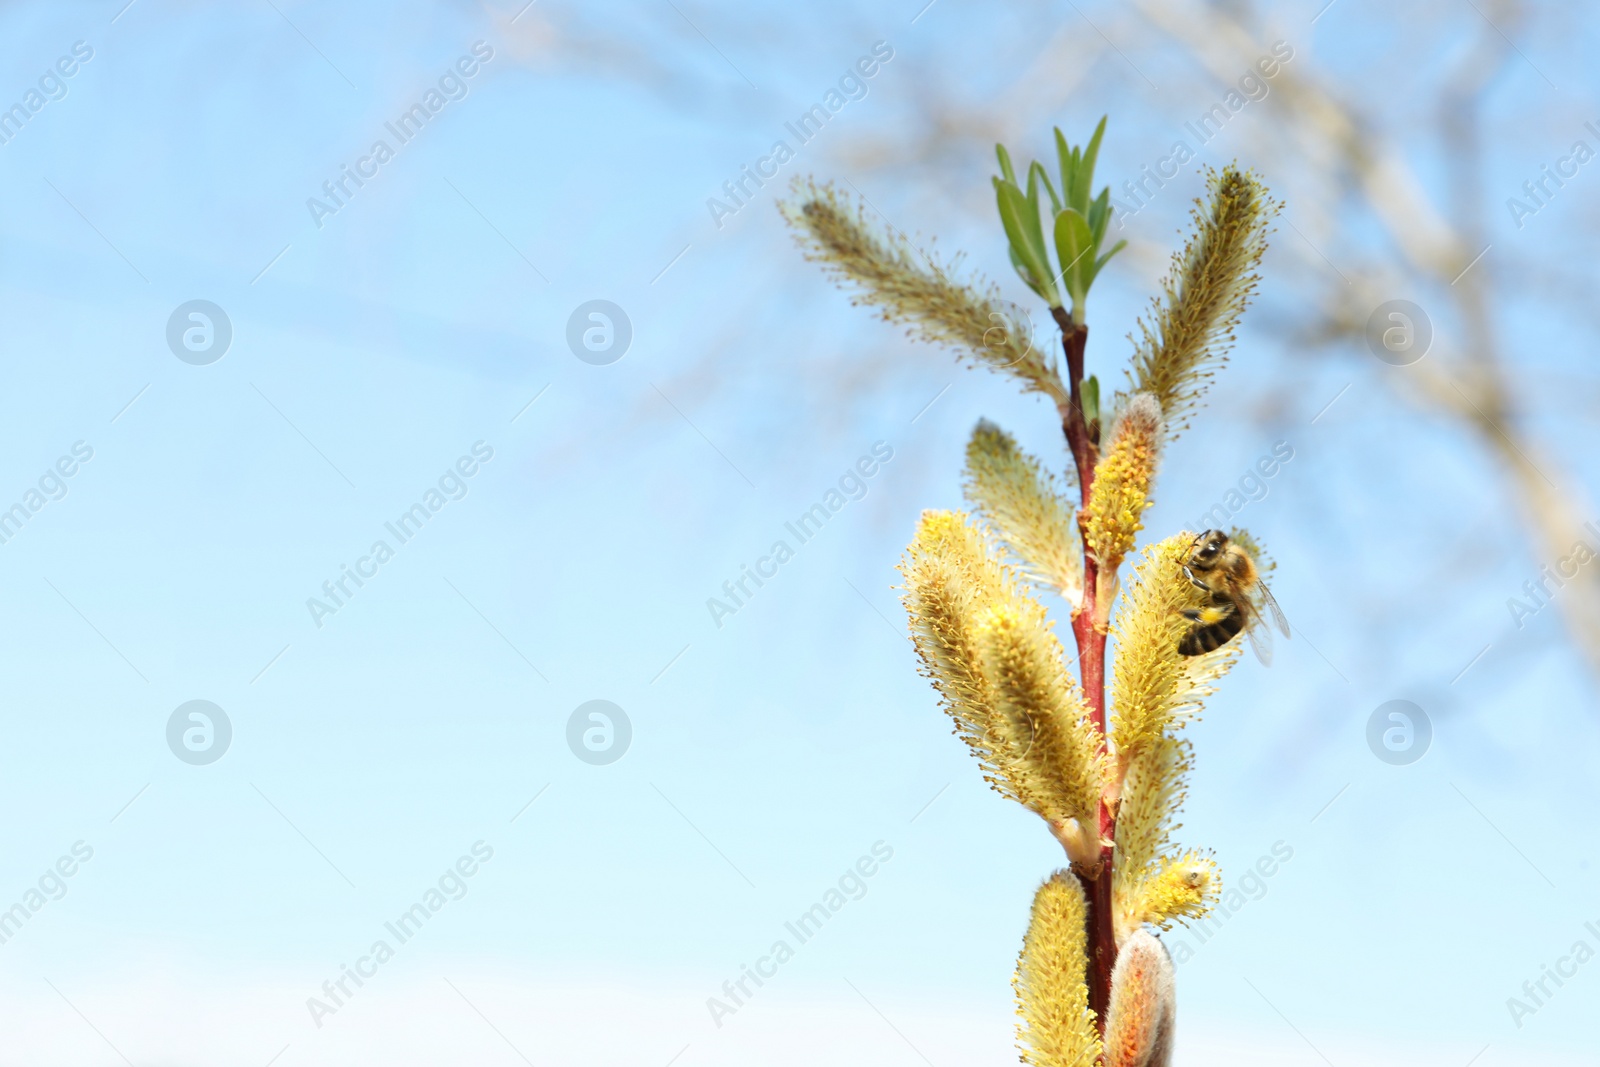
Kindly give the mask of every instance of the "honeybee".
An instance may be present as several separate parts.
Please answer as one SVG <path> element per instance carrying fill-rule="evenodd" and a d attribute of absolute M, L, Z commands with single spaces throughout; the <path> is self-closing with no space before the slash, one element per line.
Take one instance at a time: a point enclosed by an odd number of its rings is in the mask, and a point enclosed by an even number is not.
<path fill-rule="evenodd" d="M 1216 650 L 1244 630 L 1258 659 L 1265 665 L 1270 665 L 1272 653 L 1270 628 L 1264 622 L 1263 613 L 1269 611 L 1275 624 L 1286 638 L 1290 636 L 1289 625 L 1249 554 L 1220 530 L 1207 530 L 1194 539 L 1183 571 L 1192 584 L 1209 594 L 1209 603 L 1198 609 L 1186 609 L 1181 613 L 1195 624 L 1180 641 L 1179 653 L 1188 657 Z"/>

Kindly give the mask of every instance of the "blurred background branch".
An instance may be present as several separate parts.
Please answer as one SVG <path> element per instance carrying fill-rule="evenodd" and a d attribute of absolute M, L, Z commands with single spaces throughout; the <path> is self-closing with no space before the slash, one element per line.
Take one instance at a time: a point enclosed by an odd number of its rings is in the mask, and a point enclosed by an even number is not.
<path fill-rule="evenodd" d="M 1276 255 L 1287 258 L 1265 300 L 1251 409 L 1264 424 L 1306 423 L 1333 398 L 1306 387 L 1328 372 L 1350 375 L 1349 405 L 1371 406 L 1376 391 L 1386 391 L 1491 464 L 1502 513 L 1515 513 L 1517 529 L 1492 530 L 1445 499 L 1418 501 L 1439 568 L 1426 582 L 1455 571 L 1456 545 L 1467 557 L 1524 555 L 1531 575 L 1570 552 L 1592 510 L 1581 467 L 1541 431 L 1573 416 L 1592 429 L 1597 377 L 1545 361 L 1521 320 L 1528 315 L 1594 343 L 1597 324 L 1585 260 L 1560 254 L 1574 237 L 1546 219 L 1536 239 L 1505 240 L 1501 200 L 1521 188 L 1504 177 L 1508 142 L 1537 161 L 1564 150 L 1581 131 L 1581 115 L 1552 78 L 1562 43 L 1545 39 L 1537 49 L 1516 44 L 1565 11 L 1508 0 L 1424 4 L 1384 14 L 1391 32 L 1371 46 L 1367 66 L 1319 62 L 1314 39 L 1366 14 L 1354 3 L 1257 6 L 1236 0 L 1135 0 L 1126 6 L 1034 4 L 1007 20 L 975 20 L 969 41 L 988 84 L 946 73 L 957 56 L 904 47 L 894 81 L 873 91 L 893 94 L 897 120 L 841 133 L 800 168 L 896 192 L 871 194 L 899 223 L 934 217 L 952 245 L 985 230 L 993 211 L 985 169 L 994 142 L 1020 143 L 1113 82 L 1121 87 L 1112 157 L 1124 163 L 1134 137 L 1162 150 L 1180 125 L 1170 115 L 1198 111 L 1195 83 L 1233 88 L 1276 40 L 1294 52 L 1219 139 L 1222 151 L 1262 170 L 1288 202 Z M 826 351 L 801 352 L 790 371 L 805 380 L 823 424 L 914 379 L 930 385 L 937 373 L 907 362 L 903 348 L 885 345 L 871 358 Z M 706 82 L 691 71 L 666 69 L 565 16 L 534 8 L 522 22 L 544 19 L 527 58 L 610 64 L 660 91 L 705 100 Z M 1433 322 L 1432 350 L 1419 362 L 1398 368 L 1381 365 L 1366 352 L 1367 323 L 1377 305 L 1396 297 L 1417 301 Z M 1600 676 L 1600 568 L 1588 568 L 1556 597 L 1567 633 L 1595 676 Z M 1129 251 L 1110 269 L 1145 289 L 1163 266 L 1166 237 L 1140 217 L 1128 224 Z M 728 387 L 749 370 L 731 349 L 710 353 L 690 375 L 696 387 Z M 1549 105 L 1537 123 L 1503 104 L 1509 82 Z M 753 41 L 805 30 L 769 22 L 733 30 Z M 1150 203 L 1161 222 L 1175 221 L 1186 206 L 1180 196 L 1157 196 Z M 1342 592 L 1367 599 L 1370 615 L 1393 610 L 1369 589 Z M 1098 331 L 1096 345 L 1110 345 L 1120 321 Z M 799 284 L 784 299 L 816 300 Z M 752 286 L 752 302 L 736 313 L 760 316 Z M 972 18 L 937 9 L 920 17 Z M 995 249 L 967 248 L 984 263 Z M 1178 182 L 1192 177 L 1198 164 L 1187 163 Z"/>

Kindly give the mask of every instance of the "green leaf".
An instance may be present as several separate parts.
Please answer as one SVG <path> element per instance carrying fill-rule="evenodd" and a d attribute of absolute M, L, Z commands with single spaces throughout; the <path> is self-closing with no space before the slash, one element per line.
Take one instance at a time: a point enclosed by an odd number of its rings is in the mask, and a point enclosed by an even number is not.
<path fill-rule="evenodd" d="M 1034 280 L 1026 265 L 1008 241 L 1007 249 L 1010 260 L 1020 279 L 1039 295 L 1043 298 L 1044 294 Z"/>
<path fill-rule="evenodd" d="M 1082 161 L 1080 167 L 1081 181 L 1076 191 L 1081 199 L 1068 202 L 1080 212 L 1087 213 L 1098 151 L 1108 118 L 1103 116 L 1082 156 Z"/>
<path fill-rule="evenodd" d="M 1044 232 L 1042 227 L 1036 181 L 1030 168 L 1029 190 L 1024 201 L 1026 208 L 1022 215 L 1023 232 L 1027 235 L 1028 250 L 1042 267 L 1041 277 L 1045 279 L 1048 289 L 1053 292 L 1055 288 L 1053 281 L 1054 276 Z"/>
<path fill-rule="evenodd" d="M 1031 164 L 1029 176 L 1030 184 L 1030 199 L 1033 199 L 1034 182 L 1036 177 L 1041 181 L 1050 198 L 1052 209 L 1052 216 L 1062 210 L 1062 205 L 1051 182 L 1047 172 L 1041 164 L 1036 161 Z"/>
<path fill-rule="evenodd" d="M 1003 179 L 1008 182 L 1016 185 L 1016 180 L 1011 160 L 1007 151 L 1002 144 L 996 143 L 996 151 Z"/>
<path fill-rule="evenodd" d="M 1111 213 L 1109 199 L 1109 186 L 1102 189 L 1101 195 L 1093 201 L 1088 211 L 1088 218 L 1093 235 L 1093 241 L 1097 250 L 1102 242 Z"/>
<path fill-rule="evenodd" d="M 1082 214 L 1069 207 L 1060 212 L 1055 218 L 1054 235 L 1058 255 L 1061 261 L 1065 286 L 1073 298 L 1075 306 L 1081 305 L 1088 289 L 1087 281 L 1089 276 L 1084 259 L 1092 254 L 1092 232 L 1087 221 Z"/>
<path fill-rule="evenodd" d="M 1066 201 L 1065 207 L 1076 209 L 1081 191 L 1084 187 L 1085 177 L 1082 162 L 1081 147 L 1073 146 L 1070 154 L 1072 174 L 1071 188 L 1063 191 Z"/>
<path fill-rule="evenodd" d="M 1060 128 L 1056 126 L 1054 130 L 1062 192 L 1063 197 L 1070 197 L 1073 169 L 1071 162 L 1071 152 L 1068 144 Z"/>
<path fill-rule="evenodd" d="M 1061 169 L 1061 194 L 1064 198 L 1072 185 L 1072 149 L 1068 148 L 1066 134 L 1061 133 L 1061 126 L 1056 126 L 1056 166 Z"/>
<path fill-rule="evenodd" d="M 1019 262 L 1019 272 L 1025 271 L 1024 280 L 1053 307 L 1059 307 L 1061 303 L 1050 269 L 1048 257 L 1044 247 L 1037 208 L 1030 209 L 1029 201 L 1015 184 L 994 179 L 998 208 L 1013 254 Z"/>
<path fill-rule="evenodd" d="M 1100 414 L 1100 392 L 1097 377 L 1091 375 L 1081 381 L 1080 392 L 1082 403 L 1082 410 L 1086 424 L 1092 424 L 1099 420 Z"/>

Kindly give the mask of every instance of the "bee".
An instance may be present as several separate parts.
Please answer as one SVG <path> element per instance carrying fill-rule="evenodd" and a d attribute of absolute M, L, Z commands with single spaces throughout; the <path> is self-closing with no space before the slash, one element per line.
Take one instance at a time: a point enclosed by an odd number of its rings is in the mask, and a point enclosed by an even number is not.
<path fill-rule="evenodd" d="M 1209 603 L 1197 609 L 1186 609 L 1181 613 L 1195 624 L 1180 640 L 1179 653 L 1188 657 L 1216 650 L 1244 630 L 1258 659 L 1266 666 L 1272 661 L 1271 633 L 1262 616 L 1269 610 L 1275 625 L 1287 639 L 1291 628 L 1249 554 L 1220 530 L 1207 530 L 1194 539 L 1183 571 L 1191 583 L 1208 594 Z"/>

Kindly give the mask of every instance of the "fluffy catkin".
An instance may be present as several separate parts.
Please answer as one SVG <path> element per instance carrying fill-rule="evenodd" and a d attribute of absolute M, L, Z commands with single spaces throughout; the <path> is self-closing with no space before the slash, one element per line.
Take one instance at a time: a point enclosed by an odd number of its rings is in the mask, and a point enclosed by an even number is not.
<path fill-rule="evenodd" d="M 857 288 L 854 302 L 876 305 L 886 321 L 908 323 L 912 335 L 927 342 L 952 347 L 965 357 L 1012 374 L 1022 381 L 1025 391 L 1043 392 L 1059 404 L 1067 402 L 1067 392 L 1051 356 L 1033 345 L 1031 324 L 1019 308 L 999 300 L 998 290 L 978 277 L 970 285 L 955 281 L 960 259 L 943 264 L 932 256 L 914 249 L 901 233 L 869 224 L 863 205 L 848 203 L 833 186 L 797 178 L 792 186 L 793 199 L 778 204 L 808 258 L 821 264 L 839 280 Z"/>
<path fill-rule="evenodd" d="M 989 558 L 980 532 L 956 512 L 926 511 L 900 566 L 904 581 L 904 601 L 910 619 L 913 641 L 922 662 L 922 673 L 932 681 L 957 732 L 977 756 L 990 784 L 1004 795 L 1023 800 L 1003 770 L 1012 760 L 1015 752 L 1031 742 L 1031 736 L 1015 737 L 1012 728 L 995 715 L 992 686 L 983 668 L 982 652 L 971 625 L 974 615 L 1004 594 L 1007 577 L 1004 568 Z"/>
<path fill-rule="evenodd" d="M 994 711 L 1000 718 L 1030 730 L 1032 743 L 1008 768 L 1028 806 L 1044 817 L 1075 863 L 1092 866 L 1099 858 L 1101 841 L 1098 829 L 1099 802 L 1104 783 L 1104 760 L 1098 750 L 1097 732 L 1088 719 L 1088 711 L 1062 664 L 1062 650 L 1041 605 L 1024 597 L 1012 603 L 997 605 L 975 621 L 986 674 L 992 686 Z"/>
<path fill-rule="evenodd" d="M 1172 852 L 1171 833 L 1180 827 L 1176 820 L 1186 796 L 1187 777 L 1191 763 L 1191 746 L 1187 740 L 1163 736 L 1131 762 L 1123 786 L 1117 821 L 1113 895 L 1116 932 L 1119 943 L 1146 921 L 1146 890 L 1149 880 L 1160 871 L 1163 857 Z"/>
<path fill-rule="evenodd" d="M 1097 467 L 1084 522 L 1086 543 L 1105 573 L 1114 572 L 1128 551 L 1133 548 L 1138 532 L 1143 529 L 1142 514 L 1152 503 L 1149 496 L 1160 454 L 1164 425 L 1159 401 L 1150 393 L 1139 393 L 1125 401 Z"/>
<path fill-rule="evenodd" d="M 1190 850 L 1181 854 L 1164 858 L 1155 871 L 1140 887 L 1138 900 L 1139 912 L 1135 917 L 1137 922 L 1151 924 L 1167 930 L 1174 920 L 1189 920 L 1205 918 L 1215 904 L 1221 890 L 1220 878 L 1215 861 L 1197 850 Z"/>
<path fill-rule="evenodd" d="M 1085 928 L 1087 905 L 1077 877 L 1059 870 L 1037 890 L 1013 982 L 1019 1019 L 1018 1033 L 1022 1062 L 1037 1067 L 1093 1067 L 1102 1051 L 1093 1014 L 1088 1008 L 1086 935 Z"/>
<path fill-rule="evenodd" d="M 1097 804 L 1106 779 L 1106 763 L 1084 706 L 1065 669 L 1062 650 L 1043 607 L 1026 592 L 1013 568 L 995 558 L 982 532 L 961 513 L 926 511 L 901 566 L 905 601 L 924 674 L 932 680 L 958 733 L 979 759 L 993 788 L 1043 816 L 1074 859 L 1086 861 L 1098 850 Z"/>
<path fill-rule="evenodd" d="M 967 447 L 964 493 L 998 537 L 1022 563 L 1025 573 L 1038 583 L 1052 589 L 1076 607 L 1082 596 L 1082 568 L 1071 504 L 1057 491 L 1055 479 L 1035 458 L 1018 448 L 1012 436 L 985 419 L 976 425 Z"/>
<path fill-rule="evenodd" d="M 1172 961 L 1160 939 L 1141 929 L 1132 935 L 1121 948 L 1113 971 L 1110 1003 L 1107 1013 L 1105 1036 L 1105 1067 L 1167 1067 L 1171 1060 L 1175 1027 L 1175 976 Z"/>
<path fill-rule="evenodd" d="M 1154 299 L 1148 320 L 1140 319 L 1140 333 L 1129 374 L 1134 392 L 1149 392 L 1159 400 L 1169 431 L 1174 434 L 1187 426 L 1186 418 L 1234 341 L 1234 330 L 1260 278 L 1256 270 L 1265 251 L 1269 220 L 1279 209 L 1254 176 L 1231 165 L 1220 172 L 1208 172 L 1209 204 L 1195 203 L 1194 231 L 1183 249 L 1175 254 L 1160 297 Z"/>

